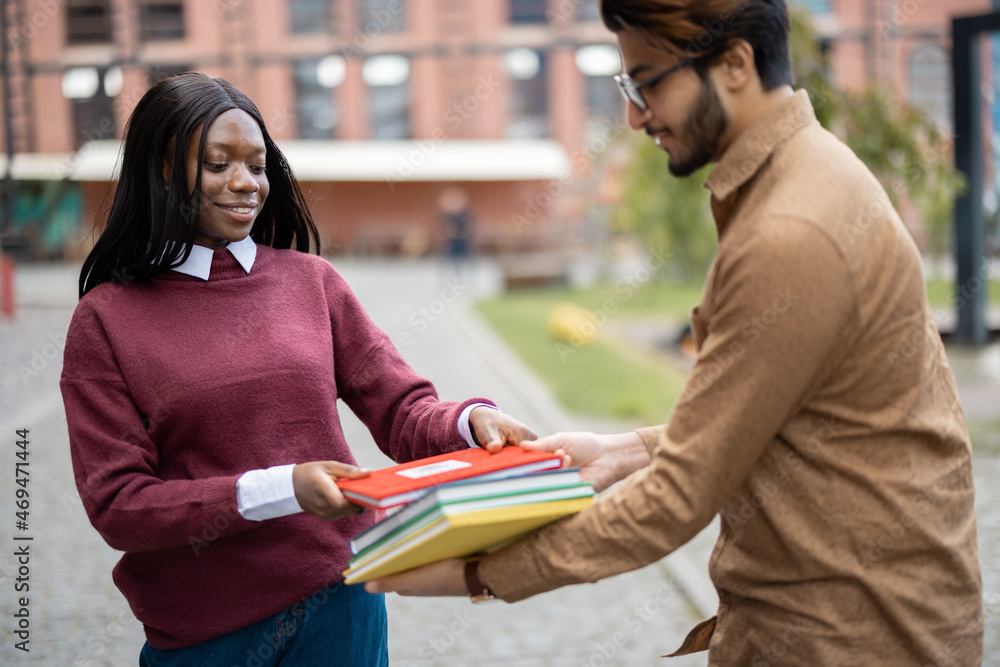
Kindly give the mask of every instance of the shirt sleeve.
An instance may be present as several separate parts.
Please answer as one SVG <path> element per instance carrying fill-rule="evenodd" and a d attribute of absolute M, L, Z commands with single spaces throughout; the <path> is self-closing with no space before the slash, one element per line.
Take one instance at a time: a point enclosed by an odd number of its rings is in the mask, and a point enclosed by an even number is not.
<path fill-rule="evenodd" d="M 501 598 L 512 602 L 568 584 L 591 582 L 653 563 L 685 543 L 707 525 L 749 473 L 769 442 L 835 366 L 846 348 L 852 324 L 857 322 L 856 303 L 850 273 L 843 257 L 822 231 L 803 221 L 788 220 L 788 231 L 777 238 L 759 235 L 739 248 L 730 248 L 725 261 L 716 267 L 714 297 L 700 351 L 668 425 L 639 431 L 645 442 L 653 445 L 651 463 L 603 494 L 592 507 L 483 558 L 480 571 L 484 582 Z"/>
<path fill-rule="evenodd" d="M 472 431 L 472 427 L 470 421 L 471 412 L 478 407 L 487 407 L 493 409 L 498 409 L 497 406 L 486 403 L 478 402 L 466 406 L 460 415 L 458 421 L 458 429 L 461 436 L 470 449 L 478 446 L 475 441 Z"/>
<path fill-rule="evenodd" d="M 241 475 L 237 483 L 238 499 L 238 510 L 241 516 L 249 520 L 258 521 L 285 516 L 303 511 L 296 498 L 292 476 L 295 464 L 288 464 L 264 469 L 252 470 Z M 496 406 L 481 402 L 471 404 L 465 407 L 459 417 L 458 424 L 459 432 L 469 448 L 477 447 L 472 435 L 469 417 L 472 411 L 479 406 L 497 410 Z"/>
<path fill-rule="evenodd" d="M 293 470 L 296 464 L 287 464 L 263 469 L 252 470 L 241 475 L 237 482 L 238 510 L 241 516 L 249 520 L 258 521 L 286 516 L 303 511 L 296 497 L 293 480 Z"/>
<path fill-rule="evenodd" d="M 110 546 L 123 551 L 138 552 L 197 544 L 208 526 L 214 527 L 220 537 L 235 534 L 260 524 L 242 518 L 237 507 L 237 475 L 212 477 L 194 480 L 162 479 L 157 475 L 159 453 L 148 435 L 119 367 L 98 315 L 88 302 L 82 301 L 74 315 L 66 339 L 63 374 L 60 383 L 66 414 L 75 479 L 85 509 L 93 525 Z"/>
<path fill-rule="evenodd" d="M 330 266 L 326 282 L 326 291 L 331 321 L 338 397 L 342 399 L 368 428 L 380 449 L 394 461 L 405 462 L 466 448 L 470 445 L 460 432 L 460 419 L 463 412 L 473 404 L 494 405 L 490 400 L 475 398 L 460 402 L 441 402 L 432 382 L 417 374 L 406 362 L 386 335 L 371 320 L 348 286 Z"/>

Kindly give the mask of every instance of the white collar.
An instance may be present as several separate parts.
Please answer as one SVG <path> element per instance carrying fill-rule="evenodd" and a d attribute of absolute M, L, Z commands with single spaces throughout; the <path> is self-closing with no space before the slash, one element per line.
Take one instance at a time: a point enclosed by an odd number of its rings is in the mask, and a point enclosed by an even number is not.
<path fill-rule="evenodd" d="M 188 259 L 180 265 L 171 269 L 173 270 L 205 281 L 209 280 L 213 254 L 213 249 L 205 246 L 193 245 Z M 232 242 L 225 246 L 248 274 L 254 263 L 257 251 L 255 242 L 248 236 L 237 242 Z"/>

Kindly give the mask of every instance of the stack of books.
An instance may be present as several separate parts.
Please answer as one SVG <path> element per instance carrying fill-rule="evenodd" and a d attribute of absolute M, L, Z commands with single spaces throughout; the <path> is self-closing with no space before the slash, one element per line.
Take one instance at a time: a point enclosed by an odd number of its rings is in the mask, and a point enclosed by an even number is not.
<path fill-rule="evenodd" d="M 378 471 L 368 478 L 338 482 L 345 496 L 357 503 L 373 507 L 406 504 L 384 520 L 354 537 L 351 542 L 353 556 L 345 573 L 346 583 L 353 584 L 399 572 L 443 559 L 493 551 L 540 527 L 586 508 L 593 502 L 593 484 L 581 480 L 578 469 L 556 469 L 562 462 L 550 453 L 526 451 L 518 447 L 507 447 L 493 455 L 479 448 L 430 458 Z"/>

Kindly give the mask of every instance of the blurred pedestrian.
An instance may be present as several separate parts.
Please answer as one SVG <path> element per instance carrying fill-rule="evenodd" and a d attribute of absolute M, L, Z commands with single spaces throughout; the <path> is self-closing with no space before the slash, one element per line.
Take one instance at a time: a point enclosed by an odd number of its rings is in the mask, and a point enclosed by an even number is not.
<path fill-rule="evenodd" d="M 439 199 L 439 205 L 445 238 L 445 252 L 446 264 L 460 277 L 464 267 L 470 257 L 474 223 L 470 207 L 470 200 L 466 190 L 451 184 L 442 193 Z"/>

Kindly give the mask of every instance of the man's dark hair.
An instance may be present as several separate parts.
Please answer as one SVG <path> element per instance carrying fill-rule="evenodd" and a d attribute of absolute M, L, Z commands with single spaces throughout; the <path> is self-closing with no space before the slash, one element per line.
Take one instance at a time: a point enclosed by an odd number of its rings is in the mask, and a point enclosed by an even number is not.
<path fill-rule="evenodd" d="M 603 23 L 613 32 L 627 32 L 652 47 L 662 49 L 690 59 L 701 74 L 737 39 L 745 40 L 753 47 L 755 65 L 764 89 L 769 90 L 793 83 L 788 41 L 789 19 L 786 0 L 599 0 Z"/>
<path fill-rule="evenodd" d="M 199 133 L 198 166 L 203 163 L 208 127 L 221 113 L 238 108 L 253 117 L 263 134 L 269 192 L 249 234 L 256 243 L 308 252 L 312 241 L 314 251 L 319 252 L 319 235 L 299 187 L 283 155 L 268 133 L 261 114 L 253 102 L 226 80 L 191 71 L 164 80 L 151 87 L 140 100 L 127 123 L 119 181 L 104 230 L 83 265 L 79 285 L 80 297 L 103 282 L 115 280 L 143 280 L 186 261 L 196 237 L 201 197 L 201 170 L 196 175 L 193 191 L 188 192 L 187 155 L 190 140 Z M 169 178 L 164 178 L 164 165 L 170 164 Z M 167 187 L 168 181 L 178 187 Z"/>

